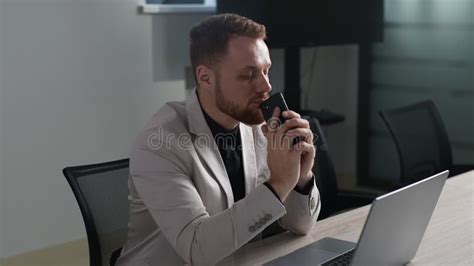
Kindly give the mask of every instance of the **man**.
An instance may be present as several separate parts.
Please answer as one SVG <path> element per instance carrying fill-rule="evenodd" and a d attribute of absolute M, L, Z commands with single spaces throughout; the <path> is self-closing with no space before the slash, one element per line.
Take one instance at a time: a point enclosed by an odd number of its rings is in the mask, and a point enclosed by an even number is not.
<path fill-rule="evenodd" d="M 258 237 L 263 230 L 277 220 L 282 227 L 297 234 L 306 234 L 313 227 L 319 212 L 319 195 L 312 172 L 315 153 L 308 122 L 291 110 L 282 114 L 288 120 L 279 127 L 266 125 L 259 109 L 260 103 L 268 98 L 271 90 L 268 75 L 271 64 L 268 49 L 264 42 L 266 35 L 264 26 L 241 16 L 229 14 L 208 17 L 191 30 L 190 56 L 196 82 L 196 92 L 187 102 L 169 102 L 157 112 L 139 136 L 132 152 L 130 160 L 130 219 L 128 236 L 117 265 L 213 265 L 232 253 L 252 239 Z M 304 140 L 292 146 L 292 140 L 295 136 Z M 280 111 L 277 107 L 272 116 L 279 117 Z"/>

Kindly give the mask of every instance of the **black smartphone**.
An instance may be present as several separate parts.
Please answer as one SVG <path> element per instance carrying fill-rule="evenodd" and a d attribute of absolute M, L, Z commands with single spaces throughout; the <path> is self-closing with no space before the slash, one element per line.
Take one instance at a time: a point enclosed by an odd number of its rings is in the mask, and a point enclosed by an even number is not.
<path fill-rule="evenodd" d="M 281 112 L 280 115 L 278 119 L 279 125 L 283 124 L 287 119 L 282 116 L 282 112 L 284 111 L 288 111 L 289 109 L 283 96 L 281 93 L 276 93 L 263 102 L 261 103 L 260 108 L 266 122 L 269 124 L 269 121 L 272 117 L 273 112 L 276 107 L 280 107 L 279 108 Z M 295 137 L 292 142 L 292 146 L 293 145 L 301 141 L 301 137 Z"/>
<path fill-rule="evenodd" d="M 282 94 L 283 93 L 276 93 L 269 97 L 268 99 L 261 103 L 260 108 L 266 122 L 268 123 L 270 119 L 272 116 L 273 112 L 276 107 L 279 107 L 281 112 L 280 114 L 279 120 L 279 124 L 283 124 L 286 120 L 281 114 L 284 110 L 285 111 L 289 110 L 285 100 Z"/>

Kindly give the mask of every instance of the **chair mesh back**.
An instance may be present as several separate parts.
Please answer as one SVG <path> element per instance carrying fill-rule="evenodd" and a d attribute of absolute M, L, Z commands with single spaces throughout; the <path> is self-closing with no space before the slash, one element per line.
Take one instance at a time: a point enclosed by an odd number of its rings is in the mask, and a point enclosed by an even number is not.
<path fill-rule="evenodd" d="M 430 101 L 426 101 L 420 103 L 396 109 L 381 112 L 381 115 L 390 131 L 397 147 L 399 154 L 401 169 L 401 179 L 402 185 L 414 182 L 446 169 L 450 169 L 452 164 L 451 151 L 447 134 L 443 124 L 434 104 Z"/>
<path fill-rule="evenodd" d="M 122 247 L 126 239 L 128 219 L 128 175 L 129 171 L 127 159 L 113 162 L 102 164 L 69 168 L 64 170 L 74 177 L 72 178 L 67 176 L 69 181 L 75 182 L 75 184 L 71 184 L 81 209 L 86 226 L 87 233 L 91 258 L 91 265 L 109 265 L 111 254 L 116 250 Z M 96 255 L 100 254 L 100 258 Z"/>

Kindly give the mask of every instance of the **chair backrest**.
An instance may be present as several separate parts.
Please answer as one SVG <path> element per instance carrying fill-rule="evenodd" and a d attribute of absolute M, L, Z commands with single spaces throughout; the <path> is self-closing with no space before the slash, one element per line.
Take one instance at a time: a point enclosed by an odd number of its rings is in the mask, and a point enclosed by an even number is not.
<path fill-rule="evenodd" d="M 311 129 L 313 133 L 317 152 L 315 164 L 313 170 L 316 176 L 316 182 L 320 193 L 321 201 L 321 211 L 319 215 L 319 219 L 323 219 L 329 216 L 335 209 L 334 205 L 337 199 L 338 188 L 337 185 L 337 179 L 333 163 L 329 155 L 327 147 L 327 143 L 318 119 L 313 117 L 304 117 L 309 121 Z"/>
<path fill-rule="evenodd" d="M 63 172 L 70 185 L 75 196 L 81 211 L 85 225 L 89 246 L 90 262 L 90 266 L 109 265 L 111 254 L 116 250 L 122 247 L 126 239 L 128 219 L 128 196 L 129 192 L 128 187 L 129 159 L 123 159 L 115 161 L 97 164 L 69 167 L 64 168 Z"/>
<path fill-rule="evenodd" d="M 444 170 L 452 168 L 452 158 L 451 149 L 445 127 L 435 106 L 432 101 L 424 101 L 399 108 L 381 111 L 380 114 L 391 134 L 395 143 L 398 152 L 401 169 L 400 170 L 400 181 L 402 186 L 422 179 Z"/>

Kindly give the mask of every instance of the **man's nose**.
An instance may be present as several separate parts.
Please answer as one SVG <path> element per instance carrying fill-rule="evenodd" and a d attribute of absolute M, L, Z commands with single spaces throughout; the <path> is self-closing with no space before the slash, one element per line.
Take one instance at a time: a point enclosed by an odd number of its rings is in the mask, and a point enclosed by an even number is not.
<path fill-rule="evenodd" d="M 269 80 L 268 76 L 262 74 L 262 76 L 258 84 L 257 85 L 257 89 L 256 87 L 257 93 L 266 93 L 271 91 L 272 89 L 272 87 Z"/>

